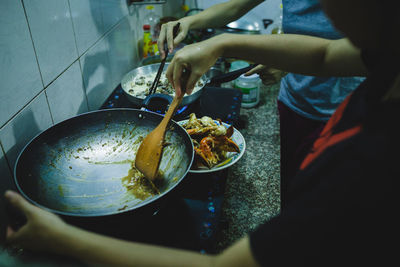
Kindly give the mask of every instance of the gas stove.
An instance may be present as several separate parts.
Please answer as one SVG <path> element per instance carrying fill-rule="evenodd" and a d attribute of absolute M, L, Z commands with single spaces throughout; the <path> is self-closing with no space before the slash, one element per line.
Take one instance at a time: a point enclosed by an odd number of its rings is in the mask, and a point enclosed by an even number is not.
<path fill-rule="evenodd" d="M 227 174 L 227 169 L 216 172 L 200 174 L 189 173 L 183 180 L 174 194 L 152 215 L 144 223 L 137 225 L 133 216 L 130 221 L 129 216 L 124 219 L 126 225 L 131 225 L 129 233 L 125 232 L 118 236 L 128 240 L 191 250 L 211 254 L 216 253 L 216 244 L 221 224 L 221 211 Z M 242 93 L 236 89 L 215 87 L 205 87 L 200 97 L 190 105 L 179 108 L 173 119 L 177 121 L 187 119 L 191 113 L 195 113 L 197 117 L 206 116 L 220 119 L 229 124 L 236 125 L 239 120 Z M 119 84 L 102 106 L 101 109 L 116 108 L 142 108 L 133 104 L 125 95 Z M 167 108 L 166 106 L 155 106 L 151 111 L 163 114 Z M 116 230 L 112 229 L 110 233 Z"/>

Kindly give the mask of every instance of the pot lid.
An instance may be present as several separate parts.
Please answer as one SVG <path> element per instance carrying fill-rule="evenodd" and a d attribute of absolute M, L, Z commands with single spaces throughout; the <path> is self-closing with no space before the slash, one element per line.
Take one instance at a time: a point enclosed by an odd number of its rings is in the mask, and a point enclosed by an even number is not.
<path fill-rule="evenodd" d="M 261 29 L 261 25 L 259 22 L 255 21 L 250 18 L 243 17 L 239 19 L 228 24 L 227 23 L 227 27 L 233 29 L 242 31 L 255 32 L 259 33 Z"/>

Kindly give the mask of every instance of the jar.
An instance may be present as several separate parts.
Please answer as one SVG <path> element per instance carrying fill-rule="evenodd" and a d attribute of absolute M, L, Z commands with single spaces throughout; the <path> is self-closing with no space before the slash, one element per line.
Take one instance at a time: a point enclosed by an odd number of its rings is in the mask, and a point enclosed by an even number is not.
<path fill-rule="evenodd" d="M 245 76 L 243 73 L 241 76 L 234 81 L 234 87 L 241 90 L 243 94 L 242 97 L 242 102 L 241 106 L 244 108 L 250 108 L 255 106 L 259 103 L 260 93 L 260 79 L 258 74 L 253 74 L 249 76 Z"/>
<path fill-rule="evenodd" d="M 232 72 L 246 67 L 251 66 L 249 65 L 251 64 L 246 61 L 240 60 L 236 60 L 232 62 L 231 62 L 229 70 L 229 72 Z M 233 80 L 229 82 L 224 85 L 228 88 L 235 88 L 235 84 L 236 80 Z"/>

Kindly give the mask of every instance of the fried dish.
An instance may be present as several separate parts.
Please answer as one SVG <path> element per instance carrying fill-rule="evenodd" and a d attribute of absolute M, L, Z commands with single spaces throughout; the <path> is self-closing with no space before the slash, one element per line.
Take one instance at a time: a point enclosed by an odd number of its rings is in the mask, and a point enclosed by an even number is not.
<path fill-rule="evenodd" d="M 193 141 L 195 153 L 195 161 L 193 165 L 194 168 L 198 168 L 204 166 L 211 168 L 224 161 L 227 157 L 227 152 L 241 152 L 238 146 L 231 138 L 234 130 L 232 126 L 227 129 L 219 119 L 219 124 L 215 122 L 212 118 L 205 116 L 201 118 L 197 118 L 195 114 L 191 113 L 188 121 L 183 126 L 191 137 Z"/>

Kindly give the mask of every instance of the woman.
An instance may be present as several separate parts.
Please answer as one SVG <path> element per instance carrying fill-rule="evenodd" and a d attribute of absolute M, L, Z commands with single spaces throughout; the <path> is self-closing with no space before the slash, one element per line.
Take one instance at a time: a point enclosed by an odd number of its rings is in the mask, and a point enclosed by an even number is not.
<path fill-rule="evenodd" d="M 359 85 L 363 78 L 359 77 L 323 77 L 309 76 L 293 73 L 288 73 L 281 80 L 277 106 L 279 111 L 280 127 L 280 183 L 281 207 L 284 208 L 291 197 L 287 194 L 288 187 L 298 170 L 299 166 L 323 128 L 327 121 L 345 97 Z M 221 27 L 238 18 L 263 1 L 264 0 L 230 0 L 213 6 L 195 15 L 184 17 L 179 20 L 162 25 L 158 44 L 162 56 L 164 56 L 163 45 L 166 40 L 170 50 L 178 43 L 184 39 L 189 30 L 210 27 Z M 297 34 L 313 36 L 329 39 L 339 39 L 343 37 L 333 26 L 322 10 L 320 3 L 315 0 L 283 0 L 283 15 L 282 26 L 285 34 Z M 248 73 L 257 72 L 262 66 L 261 77 L 268 77 L 265 79 L 277 80 L 276 76 L 280 76 L 278 71 L 259 65 Z M 175 39 L 172 38 L 172 28 L 179 22 L 180 24 L 179 30 Z M 297 50 L 296 46 L 290 47 Z M 258 57 L 255 62 L 259 62 Z"/>
<path fill-rule="evenodd" d="M 319 75 L 368 75 L 367 79 L 337 110 L 314 145 L 312 152 L 303 161 L 295 181 L 289 189 L 293 199 L 281 213 L 218 255 L 208 255 L 117 240 L 88 232 L 63 223 L 58 217 L 31 205 L 18 194 L 8 191 L 5 196 L 15 207 L 23 211 L 27 218 L 27 224 L 17 231 L 8 230 L 8 242 L 16 245 L 38 250 L 45 250 L 74 257 L 85 262 L 109 265 L 168 266 L 238 266 L 282 265 L 308 266 L 382 264 L 398 261 L 394 245 L 397 240 L 394 211 L 398 206 L 399 201 L 396 186 L 400 173 L 396 165 L 400 146 L 399 131 L 395 124 L 400 114 L 400 73 L 398 65 L 389 65 L 400 58 L 400 39 L 395 32 L 381 30 L 389 22 L 392 28 L 398 29 L 400 25 L 399 6 L 388 0 L 320 0 L 337 28 L 345 33 L 349 39 L 333 41 L 303 36 L 248 36 L 224 35 L 205 42 L 186 47 L 176 54 L 168 70 L 168 75 L 178 93 L 182 93 L 179 81 L 183 68 L 191 70 L 188 86 L 189 94 L 196 80 L 212 65 L 219 56 L 235 54 L 243 59 L 263 59 L 261 63 L 288 71 Z M 296 46 L 298 50 L 287 54 L 288 46 Z"/>

